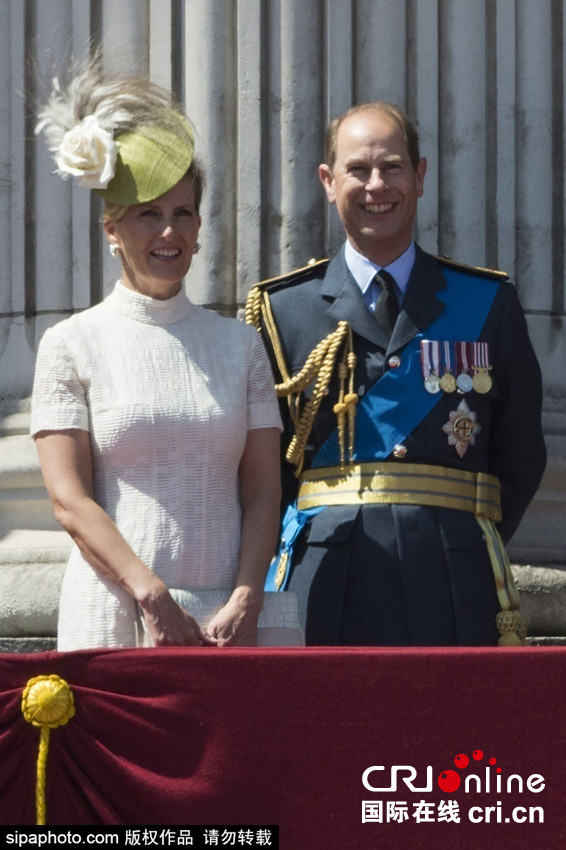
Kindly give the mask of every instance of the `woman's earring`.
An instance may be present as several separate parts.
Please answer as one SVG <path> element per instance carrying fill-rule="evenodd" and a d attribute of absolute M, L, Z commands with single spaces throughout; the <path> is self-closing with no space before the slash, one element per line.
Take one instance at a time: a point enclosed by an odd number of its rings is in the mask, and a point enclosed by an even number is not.
<path fill-rule="evenodd" d="M 199 253 L 201 247 L 199 242 L 197 241 L 195 244 L 193 251 L 193 254 L 198 254 L 198 251 Z"/>
<path fill-rule="evenodd" d="M 112 257 L 117 257 L 120 253 L 120 249 L 117 243 L 110 243 L 109 248 L 110 253 Z"/>

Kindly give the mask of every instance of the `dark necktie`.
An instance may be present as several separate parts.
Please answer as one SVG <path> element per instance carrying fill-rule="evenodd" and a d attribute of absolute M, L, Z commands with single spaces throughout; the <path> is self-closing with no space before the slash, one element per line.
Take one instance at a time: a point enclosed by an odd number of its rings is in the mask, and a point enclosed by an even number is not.
<path fill-rule="evenodd" d="M 382 290 L 377 301 L 374 312 L 375 319 L 386 335 L 389 340 L 395 325 L 399 310 L 399 304 L 395 289 L 394 278 L 386 270 L 382 270 L 375 276 L 374 280 Z"/>

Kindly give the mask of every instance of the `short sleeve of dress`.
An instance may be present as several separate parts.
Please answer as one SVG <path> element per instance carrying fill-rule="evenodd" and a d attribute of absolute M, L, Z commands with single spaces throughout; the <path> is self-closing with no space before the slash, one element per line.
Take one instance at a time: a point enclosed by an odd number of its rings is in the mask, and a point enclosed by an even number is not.
<path fill-rule="evenodd" d="M 74 357 L 61 334 L 53 329 L 48 329 L 41 340 L 38 350 L 33 387 L 30 431 L 32 436 L 41 431 L 70 429 L 89 430 L 89 415 L 85 389 L 79 377 Z"/>
<path fill-rule="evenodd" d="M 248 422 L 248 430 L 273 427 L 282 429 L 278 403 L 274 387 L 274 381 L 268 357 L 259 333 L 250 327 L 249 330 L 253 333 L 250 355 L 248 382 L 248 396 L 247 400 Z"/>

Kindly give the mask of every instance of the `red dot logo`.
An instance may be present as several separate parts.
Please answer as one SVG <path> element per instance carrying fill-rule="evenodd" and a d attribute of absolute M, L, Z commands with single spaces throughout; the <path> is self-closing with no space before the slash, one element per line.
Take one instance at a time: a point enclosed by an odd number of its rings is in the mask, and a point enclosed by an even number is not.
<path fill-rule="evenodd" d="M 441 773 L 438 778 L 438 784 L 441 790 L 447 793 L 451 793 L 458 789 L 461 783 L 461 779 L 458 773 L 453 770 L 446 770 Z"/>
<path fill-rule="evenodd" d="M 489 760 L 489 764 L 491 765 L 495 765 L 497 763 L 497 759 L 493 757 L 492 756 Z"/>
<path fill-rule="evenodd" d="M 484 755 L 483 751 L 479 750 L 475 750 L 474 752 L 473 750 L 472 756 L 474 760 L 478 761 L 482 760 Z"/>
<path fill-rule="evenodd" d="M 466 768 L 469 764 L 469 759 L 467 755 L 463 754 L 458 754 L 454 760 L 455 766 L 461 769 Z"/>

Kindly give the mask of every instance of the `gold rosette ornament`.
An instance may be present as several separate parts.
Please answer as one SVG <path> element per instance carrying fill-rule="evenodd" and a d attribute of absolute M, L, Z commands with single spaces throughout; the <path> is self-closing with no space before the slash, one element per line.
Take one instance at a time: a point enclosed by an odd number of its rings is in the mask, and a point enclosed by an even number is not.
<path fill-rule="evenodd" d="M 54 674 L 37 676 L 29 680 L 23 692 L 22 699 L 22 712 L 26 721 L 40 728 L 40 739 L 37 766 L 36 801 L 37 825 L 45 825 L 46 821 L 45 791 L 46 783 L 46 768 L 50 730 L 67 723 L 75 714 L 74 698 L 70 686 L 59 676 Z"/>

